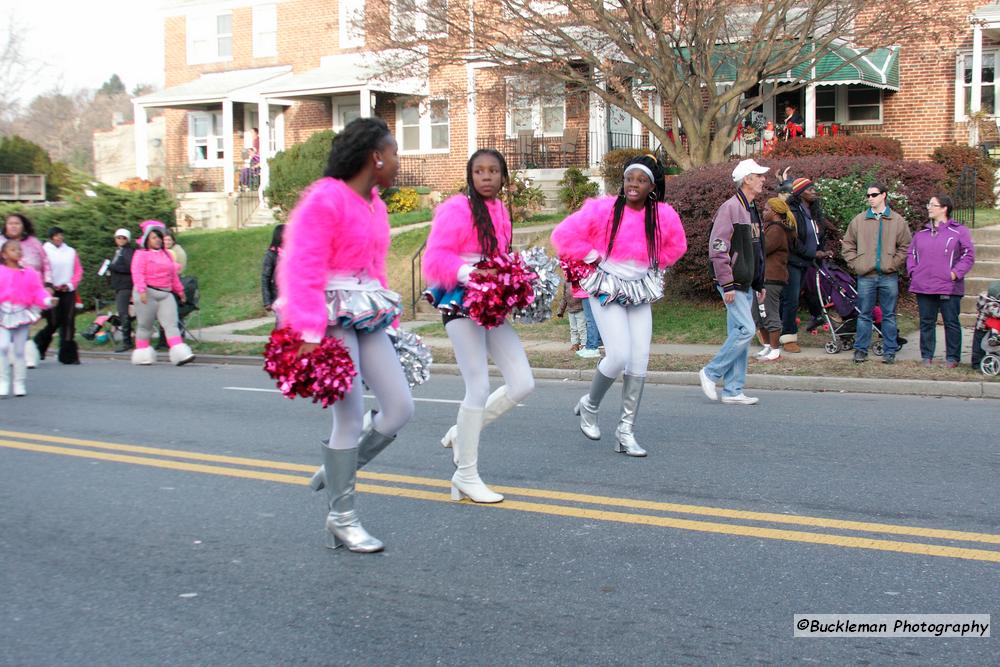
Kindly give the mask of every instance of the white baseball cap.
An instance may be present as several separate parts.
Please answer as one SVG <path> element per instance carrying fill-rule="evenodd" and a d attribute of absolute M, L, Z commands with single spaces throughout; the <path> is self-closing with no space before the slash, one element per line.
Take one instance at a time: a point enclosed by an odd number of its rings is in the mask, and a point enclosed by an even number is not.
<path fill-rule="evenodd" d="M 131 239 L 131 234 L 129 230 L 124 228 L 120 228 L 115 231 L 114 236 L 117 237 L 122 236 L 127 239 Z"/>
<path fill-rule="evenodd" d="M 738 183 L 742 181 L 747 176 L 751 174 L 763 174 L 768 172 L 770 168 L 761 166 L 752 159 L 744 159 L 737 164 L 732 173 L 733 180 Z"/>

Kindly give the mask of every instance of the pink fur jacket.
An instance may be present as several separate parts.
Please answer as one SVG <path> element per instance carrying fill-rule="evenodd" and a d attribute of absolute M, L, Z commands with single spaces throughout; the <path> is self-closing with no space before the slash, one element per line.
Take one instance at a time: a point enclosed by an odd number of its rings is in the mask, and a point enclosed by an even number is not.
<path fill-rule="evenodd" d="M 479 242 L 477 232 L 474 226 L 470 201 L 464 194 L 457 194 L 441 203 L 435 210 L 432 227 L 422 263 L 424 280 L 430 285 L 438 285 L 450 290 L 459 283 L 463 268 L 471 263 L 461 255 L 480 255 L 482 251 Z M 486 202 L 497 240 L 497 249 L 505 251 L 509 248 L 512 237 L 512 229 L 510 217 L 505 205 L 498 198 Z"/>
<path fill-rule="evenodd" d="M 304 194 L 290 216 L 290 221 L 284 233 L 283 250 L 278 267 L 277 283 L 282 305 L 280 312 L 282 324 L 303 335 L 306 339 L 319 340 L 326 331 L 328 319 L 325 291 L 328 278 L 333 275 L 367 275 L 386 287 L 386 258 L 390 242 L 390 231 L 386 206 L 374 188 L 368 201 L 363 198 L 342 181 L 327 177 L 314 182 Z"/>
<path fill-rule="evenodd" d="M 594 251 L 605 259 L 611 228 L 615 196 L 606 196 L 587 200 L 580 210 L 568 216 L 552 231 L 551 240 L 561 258 L 583 260 Z M 631 261 L 644 265 L 648 264 L 647 242 L 645 236 L 645 211 L 633 209 L 626 205 L 610 257 L 613 261 Z M 661 268 L 673 265 L 687 250 L 686 235 L 678 215 L 671 206 L 665 203 L 658 203 L 658 219 L 660 239 L 658 260 Z"/>
<path fill-rule="evenodd" d="M 35 270 L 29 267 L 14 269 L 0 264 L 0 303 L 6 303 L 21 307 L 37 306 L 43 309 L 50 307 L 55 301 L 44 288 L 41 277 Z"/>

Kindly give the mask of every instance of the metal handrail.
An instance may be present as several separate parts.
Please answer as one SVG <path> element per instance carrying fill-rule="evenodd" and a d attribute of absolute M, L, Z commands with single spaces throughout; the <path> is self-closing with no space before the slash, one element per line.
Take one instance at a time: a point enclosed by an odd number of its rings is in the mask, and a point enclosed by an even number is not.
<path fill-rule="evenodd" d="M 416 317 L 416 307 L 419 299 L 423 292 L 422 265 L 422 255 L 426 248 L 427 240 L 425 239 L 421 245 L 411 258 L 411 308 L 414 318 Z"/>

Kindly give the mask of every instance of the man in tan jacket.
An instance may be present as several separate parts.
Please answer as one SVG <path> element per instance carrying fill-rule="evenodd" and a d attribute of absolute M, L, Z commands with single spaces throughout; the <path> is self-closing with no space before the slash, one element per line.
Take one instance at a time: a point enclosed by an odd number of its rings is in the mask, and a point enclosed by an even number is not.
<path fill-rule="evenodd" d="M 883 313 L 882 329 L 884 345 L 883 363 L 893 364 L 899 347 L 895 310 L 898 296 L 898 274 L 905 266 L 912 234 L 904 218 L 887 206 L 887 189 L 882 183 L 867 186 L 866 196 L 869 207 L 852 220 L 842 241 L 842 254 L 851 270 L 857 275 L 858 307 L 859 312 L 854 347 L 853 362 L 858 363 L 866 362 L 870 343 L 873 321 L 872 317 L 877 298 Z"/>

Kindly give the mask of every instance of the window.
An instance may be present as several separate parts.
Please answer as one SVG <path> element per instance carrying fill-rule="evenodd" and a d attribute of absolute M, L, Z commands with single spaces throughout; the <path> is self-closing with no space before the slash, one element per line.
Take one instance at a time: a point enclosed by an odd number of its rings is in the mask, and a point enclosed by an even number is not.
<path fill-rule="evenodd" d="M 997 107 L 997 85 L 996 76 L 998 52 L 984 51 L 982 59 L 981 80 L 980 110 L 990 115 L 995 115 Z M 959 55 L 959 79 L 957 83 L 960 87 L 962 103 L 961 114 L 957 115 L 956 120 L 965 120 L 971 109 L 973 71 L 972 66 L 972 53 L 967 53 Z"/>
<path fill-rule="evenodd" d="M 188 64 L 199 64 L 230 60 L 232 56 L 232 13 L 217 14 L 194 16 L 188 16 L 186 22 Z"/>
<path fill-rule="evenodd" d="M 434 100 L 418 103 L 412 99 L 397 102 L 397 137 L 399 141 L 399 152 L 407 153 L 448 152 L 450 148 L 450 128 L 449 105 L 446 100 Z"/>
<path fill-rule="evenodd" d="M 846 87 L 846 99 L 847 111 L 846 122 L 851 123 L 882 123 L 881 95 L 882 90 L 868 86 L 856 85 Z"/>
<path fill-rule="evenodd" d="M 191 112 L 188 116 L 188 121 L 190 153 L 190 161 L 193 166 L 207 167 L 220 165 L 225 157 L 223 145 L 223 121 L 221 112 Z"/>
<path fill-rule="evenodd" d="M 341 48 L 347 48 L 363 46 L 365 42 L 365 35 L 364 20 L 365 4 L 364 0 L 339 0 L 339 44 Z"/>
<path fill-rule="evenodd" d="M 512 78 L 508 83 L 509 99 L 507 113 L 508 136 L 515 137 L 522 131 L 531 130 L 538 131 L 544 136 L 556 136 L 562 134 L 566 124 L 565 93 L 563 84 L 552 84 L 546 94 L 537 95 L 521 92 L 532 88 L 532 84 Z M 533 86 L 537 91 L 538 83 Z"/>
<path fill-rule="evenodd" d="M 283 111 L 279 108 L 270 108 L 268 121 L 265 127 L 260 124 L 258 110 L 248 104 L 244 109 L 244 146 L 248 146 L 252 138 L 251 128 L 258 128 L 258 138 L 262 151 L 266 150 L 266 156 L 272 156 L 284 149 L 283 122 Z M 265 135 L 267 139 L 266 145 L 264 139 Z"/>
<path fill-rule="evenodd" d="M 400 40 L 410 40 L 419 38 L 438 37 L 447 35 L 447 13 L 448 9 L 447 0 L 391 0 L 390 8 L 391 14 L 391 27 L 394 38 Z"/>
<path fill-rule="evenodd" d="M 836 86 L 817 86 L 815 90 L 816 92 L 816 123 L 831 123 L 836 122 Z"/>
<path fill-rule="evenodd" d="M 253 34 L 253 58 L 277 56 L 277 6 L 272 4 L 254 6 L 252 12 Z"/>

